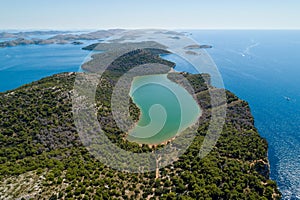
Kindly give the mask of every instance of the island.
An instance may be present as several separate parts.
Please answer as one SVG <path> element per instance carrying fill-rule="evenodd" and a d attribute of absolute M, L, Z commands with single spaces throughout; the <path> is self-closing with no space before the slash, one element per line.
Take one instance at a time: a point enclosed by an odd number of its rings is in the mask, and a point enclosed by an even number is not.
<path fill-rule="evenodd" d="M 211 45 L 188 45 L 190 46 L 186 46 L 185 49 L 191 50 L 196 49 L 208 49 L 214 47 Z"/>
<path fill-rule="evenodd" d="M 81 141 L 75 127 L 72 111 L 72 97 L 75 78 L 78 73 L 71 72 L 54 75 L 9 91 L 0 94 L 0 197 L 4 199 L 148 199 L 280 199 L 281 195 L 277 188 L 277 183 L 269 178 L 270 170 L 267 154 L 268 146 L 266 140 L 260 136 L 254 125 L 254 120 L 247 102 L 240 99 L 231 92 L 226 91 L 227 100 L 227 110 L 226 121 L 221 135 L 214 149 L 203 159 L 198 158 L 199 151 L 209 125 L 212 107 L 208 90 L 210 86 L 209 74 L 197 74 L 181 73 L 190 83 L 197 95 L 197 101 L 203 111 L 199 121 L 199 127 L 196 132 L 196 137 L 186 152 L 175 162 L 165 167 L 152 172 L 138 173 L 129 173 L 112 169 L 102 163 L 89 153 Z M 135 50 L 120 57 L 109 66 L 103 75 L 96 91 L 96 104 L 97 118 L 108 138 L 122 149 L 133 152 L 151 152 L 155 149 L 148 146 L 130 142 L 125 139 L 126 133 L 121 131 L 117 126 L 113 118 L 110 103 L 113 89 L 122 74 L 137 65 L 151 62 L 164 64 L 172 68 L 176 64 L 163 59 L 158 55 L 169 52 L 155 48 L 157 44 L 153 44 L 153 48 Z M 134 120 L 138 121 L 140 110 L 131 100 L 130 107 L 130 114 Z M 101 54 L 94 54 L 90 63 L 95 62 L 101 58 Z M 93 71 L 92 65 L 82 65 L 83 69 L 87 71 Z M 178 72 L 173 72 L 168 75 L 169 80 L 177 81 L 172 75 Z M 105 50 L 106 44 L 98 46 L 99 50 Z M 98 45 L 92 45 L 84 49 L 93 49 Z M 162 144 L 154 148 L 161 148 Z"/>
<path fill-rule="evenodd" d="M 21 38 L 33 36 L 40 35 L 50 35 L 65 34 L 71 32 L 69 31 L 25 31 L 23 32 L 1 32 L 0 34 L 0 38 Z"/>
<path fill-rule="evenodd" d="M 109 30 L 102 30 L 90 32 L 89 33 L 75 34 L 66 32 L 52 31 L 42 31 L 26 32 L 12 33 L 8 33 L 4 32 L 0 33 L 0 38 L 16 38 L 16 39 L 0 42 L 0 48 L 11 47 L 13 47 L 21 45 L 34 45 L 57 44 L 68 44 L 79 45 L 84 43 L 81 41 L 92 40 L 101 40 L 109 37 L 113 35 L 125 31 L 122 29 L 111 29 Z M 31 38 L 27 38 L 31 36 L 33 36 L 50 35 L 53 34 L 57 34 L 47 39 Z"/>

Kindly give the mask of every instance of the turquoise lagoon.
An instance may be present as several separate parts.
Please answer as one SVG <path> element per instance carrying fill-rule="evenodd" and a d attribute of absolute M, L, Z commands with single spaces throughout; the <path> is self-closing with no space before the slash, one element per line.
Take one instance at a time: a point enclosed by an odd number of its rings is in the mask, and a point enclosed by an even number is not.
<path fill-rule="evenodd" d="M 201 114 L 201 110 L 195 99 L 193 97 L 186 89 L 168 79 L 166 74 L 159 75 L 152 75 L 135 77 L 131 86 L 130 95 L 135 103 L 139 108 L 141 112 L 140 118 L 135 127 L 130 131 L 127 140 L 141 144 L 160 144 L 175 137 L 176 135 L 197 122 L 198 119 Z"/>

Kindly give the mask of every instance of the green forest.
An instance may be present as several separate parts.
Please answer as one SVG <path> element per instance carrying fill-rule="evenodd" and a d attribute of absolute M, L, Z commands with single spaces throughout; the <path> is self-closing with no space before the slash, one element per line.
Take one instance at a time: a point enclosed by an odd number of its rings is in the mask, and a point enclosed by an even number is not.
<path fill-rule="evenodd" d="M 200 125 L 197 130 L 196 136 L 192 144 L 179 160 L 159 170 L 159 177 L 157 178 L 155 172 L 149 172 L 136 174 L 114 170 L 103 164 L 93 156 L 89 152 L 82 144 L 73 121 L 72 106 L 72 94 L 76 73 L 61 73 L 23 86 L 17 89 L 0 94 L 0 199 L 96 199 L 205 199 L 209 200 L 224 199 L 280 199 L 280 193 L 275 182 L 269 179 L 269 165 L 267 155 L 267 141 L 261 137 L 254 126 L 254 121 L 248 103 L 240 99 L 230 92 L 226 90 L 227 102 L 227 110 L 226 121 L 221 136 L 213 150 L 205 157 L 201 159 L 198 155 L 202 143 L 208 129 L 211 110 L 210 99 L 207 82 L 208 75 L 182 73 L 194 89 L 197 95 L 197 101 L 203 110 L 203 114 L 199 121 Z M 137 65 L 145 63 L 161 63 L 173 67 L 174 63 L 161 59 L 158 54 L 168 53 L 153 49 L 144 49 L 131 52 L 122 56 L 113 62 L 104 73 L 102 79 L 97 88 L 96 97 L 97 117 L 105 132 L 110 140 L 124 150 L 135 152 L 150 152 L 156 150 L 145 145 L 141 146 L 124 140 L 124 133 L 118 129 L 112 117 L 110 102 L 113 88 L 120 76 L 126 71 Z M 139 109 L 131 102 L 130 113 L 134 119 L 138 121 Z"/>

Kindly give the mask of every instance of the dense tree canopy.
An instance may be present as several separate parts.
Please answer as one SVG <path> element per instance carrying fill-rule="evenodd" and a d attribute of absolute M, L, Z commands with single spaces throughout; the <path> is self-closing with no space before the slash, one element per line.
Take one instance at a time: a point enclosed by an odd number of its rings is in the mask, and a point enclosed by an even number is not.
<path fill-rule="evenodd" d="M 227 91 L 227 113 L 226 122 L 221 136 L 215 148 L 203 159 L 199 158 L 198 153 L 208 127 L 210 116 L 210 99 L 203 76 L 199 75 L 184 74 L 197 93 L 198 102 L 204 111 L 202 115 L 196 137 L 192 144 L 180 159 L 167 167 L 160 169 L 158 179 L 155 172 L 134 174 L 113 170 L 102 164 L 89 153 L 82 144 L 79 138 L 72 117 L 71 106 L 71 96 L 76 73 L 65 73 L 52 76 L 4 93 L 0 93 L 0 198 L 8 199 L 20 197 L 38 199 L 203 199 L 278 199 L 280 195 L 275 182 L 269 179 L 269 169 L 267 155 L 267 142 L 260 137 L 254 126 L 254 121 L 247 103 L 239 99 L 233 94 Z M 111 116 L 110 99 L 112 89 L 117 79 L 120 75 L 120 70 L 127 69 L 134 64 L 140 64 L 150 62 L 156 62 L 173 66 L 173 63 L 161 59 L 157 54 L 162 52 L 147 50 L 137 50 L 130 55 L 124 56 L 115 61 L 106 73 L 98 87 L 96 100 L 98 111 L 98 118 L 110 140 L 126 150 L 136 152 L 154 151 L 147 146 L 141 146 L 124 140 L 124 134 L 116 126 Z M 138 108 L 131 102 L 131 114 L 136 121 L 138 118 Z"/>

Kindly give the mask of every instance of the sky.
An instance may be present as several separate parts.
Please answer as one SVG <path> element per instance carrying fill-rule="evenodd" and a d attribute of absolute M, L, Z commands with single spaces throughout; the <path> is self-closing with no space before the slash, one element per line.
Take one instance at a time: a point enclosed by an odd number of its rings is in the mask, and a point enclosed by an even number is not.
<path fill-rule="evenodd" d="M 0 29 L 61 29 L 65 30 L 76 29 L 93 29 L 126 28 L 130 29 L 143 28 L 189 29 L 300 29 L 300 0 L 0 0 Z"/>

